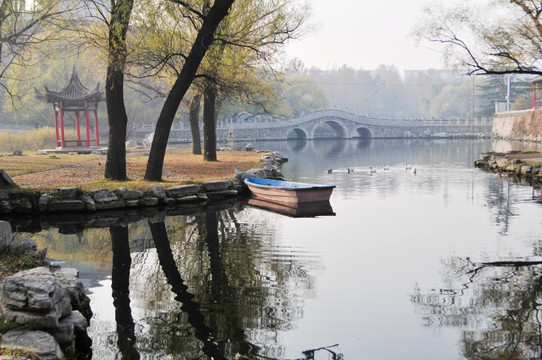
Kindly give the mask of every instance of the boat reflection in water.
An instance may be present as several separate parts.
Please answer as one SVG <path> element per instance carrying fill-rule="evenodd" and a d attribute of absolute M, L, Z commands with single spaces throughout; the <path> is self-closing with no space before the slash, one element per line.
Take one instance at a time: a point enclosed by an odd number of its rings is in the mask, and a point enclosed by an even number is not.
<path fill-rule="evenodd" d="M 335 216 L 335 212 L 333 210 L 329 201 L 324 201 L 304 203 L 300 203 L 290 206 L 287 205 L 274 203 L 258 199 L 250 199 L 247 204 L 250 206 L 266 210 L 283 215 L 294 217 L 305 217 L 328 216 Z"/>

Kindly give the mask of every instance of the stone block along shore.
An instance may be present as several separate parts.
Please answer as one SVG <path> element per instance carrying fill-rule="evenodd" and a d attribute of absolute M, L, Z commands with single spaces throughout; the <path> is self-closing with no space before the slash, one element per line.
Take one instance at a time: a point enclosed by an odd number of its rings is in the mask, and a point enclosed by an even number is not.
<path fill-rule="evenodd" d="M 261 169 L 254 169 L 243 172 L 236 172 L 233 180 L 223 180 L 209 181 L 195 184 L 181 185 L 166 187 L 159 185 L 152 185 L 145 191 L 133 190 L 120 186 L 118 190 L 112 190 L 105 188 L 91 190 L 86 192 L 77 187 L 66 187 L 58 188 L 56 193 L 49 193 L 36 190 L 22 190 L 18 188 L 0 189 L 0 214 L 41 214 L 98 212 L 104 210 L 132 209 L 161 206 L 172 207 L 184 204 L 204 204 L 242 196 L 247 193 L 247 189 L 243 182 L 246 177 L 274 178 L 279 179 L 283 178 L 282 173 L 273 165 L 267 165 Z"/>
<path fill-rule="evenodd" d="M 527 181 L 533 185 L 542 184 L 542 154 L 538 153 L 526 153 L 513 151 L 508 153 L 484 153 L 480 155 L 480 159 L 476 160 L 474 164 L 476 168 L 480 168 L 485 170 L 509 177 L 520 182 Z"/>

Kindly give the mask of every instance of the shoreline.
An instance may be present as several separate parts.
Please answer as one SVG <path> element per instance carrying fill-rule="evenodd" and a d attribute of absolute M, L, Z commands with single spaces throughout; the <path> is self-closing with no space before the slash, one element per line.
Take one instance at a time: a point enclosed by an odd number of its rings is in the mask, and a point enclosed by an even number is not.
<path fill-rule="evenodd" d="M 107 210 L 133 209 L 162 206 L 173 207 L 177 204 L 193 204 L 204 203 L 238 197 L 245 190 L 241 180 L 233 180 L 224 180 L 208 181 L 194 184 L 165 187 L 161 185 L 150 185 L 145 191 L 128 189 L 124 187 L 114 190 L 103 188 L 84 191 L 78 187 L 64 187 L 58 188 L 56 193 L 46 192 L 39 190 L 4 189 L 0 190 L 0 214 L 31 214 L 35 215 L 57 213 L 92 213 Z"/>
<path fill-rule="evenodd" d="M 480 154 L 480 159 L 474 162 L 474 167 L 498 174 L 500 176 L 505 176 L 514 181 L 520 183 L 526 183 L 531 186 L 542 187 L 542 153 L 536 152 L 526 152 L 513 151 L 506 153 L 501 153 L 493 152 Z"/>
<path fill-rule="evenodd" d="M 220 162 L 205 162 L 200 155 L 194 155 L 183 149 L 167 155 L 168 170 L 164 175 L 164 180 L 159 182 L 149 182 L 141 180 L 113 181 L 102 179 L 104 156 L 66 154 L 59 157 L 45 157 L 41 155 L 29 155 L 2 157 L 0 163 L 0 215 L 39 215 L 67 213 L 75 214 L 99 212 L 105 210 L 130 210 L 154 207 L 173 207 L 186 204 L 204 205 L 206 203 L 241 197 L 245 190 L 242 177 L 238 176 L 240 172 L 251 171 L 268 163 L 268 153 L 250 152 L 222 152 Z M 141 178 L 145 169 L 146 157 L 142 152 L 128 156 L 127 165 L 132 178 Z"/>

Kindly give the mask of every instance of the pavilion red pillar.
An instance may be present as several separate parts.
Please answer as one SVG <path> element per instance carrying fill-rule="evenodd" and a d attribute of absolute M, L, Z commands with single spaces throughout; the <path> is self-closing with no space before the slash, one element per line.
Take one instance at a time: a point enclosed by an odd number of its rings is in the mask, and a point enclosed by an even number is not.
<path fill-rule="evenodd" d="M 537 86 L 535 81 L 533 84 L 533 104 L 532 108 L 535 109 L 536 109 L 536 96 Z"/>
<path fill-rule="evenodd" d="M 54 113 L 54 117 L 55 133 L 55 137 L 56 139 L 55 143 L 55 147 L 58 147 L 59 145 L 59 134 L 58 117 L 58 111 L 54 108 L 53 107 Z"/>
<path fill-rule="evenodd" d="M 90 147 L 90 137 L 89 120 L 89 116 L 88 109 L 86 106 L 85 111 L 86 131 L 86 146 L 89 147 Z"/>
<path fill-rule="evenodd" d="M 96 146 L 100 146 L 99 143 L 99 129 L 98 120 L 97 105 L 94 111 L 95 123 L 95 132 L 96 142 Z"/>
<path fill-rule="evenodd" d="M 80 123 L 79 112 L 77 109 L 75 112 L 76 123 L 77 141 L 77 146 L 81 146 L 81 140 L 80 127 Z"/>
<path fill-rule="evenodd" d="M 64 115 L 63 110 L 64 109 L 60 108 L 60 121 L 61 139 L 61 147 L 65 147 L 66 145 L 65 141 L 64 124 Z"/>

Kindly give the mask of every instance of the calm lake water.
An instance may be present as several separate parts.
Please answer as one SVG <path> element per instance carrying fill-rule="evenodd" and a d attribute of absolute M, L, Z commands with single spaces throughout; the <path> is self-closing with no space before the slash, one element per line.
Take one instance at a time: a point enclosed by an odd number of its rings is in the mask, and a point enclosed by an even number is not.
<path fill-rule="evenodd" d="M 107 228 L 107 219 L 101 219 L 104 228 L 83 230 L 73 234 L 55 228 L 33 235 L 40 247 L 48 246 L 51 259 L 65 266 L 78 268 L 89 292 L 94 315 L 89 331 L 93 341 L 93 359 L 220 359 L 304 359 L 303 351 L 339 344 L 326 350 L 316 351 L 316 359 L 369 359 L 525 359 L 542 357 L 542 270 L 539 265 L 512 267 L 496 261 L 542 261 L 542 206 L 538 191 L 529 186 L 509 183 L 505 179 L 472 167 L 481 152 L 511 148 L 511 144 L 480 140 L 398 140 L 346 141 L 324 140 L 308 142 L 257 142 L 255 147 L 278 150 L 290 159 L 282 168 L 287 179 L 337 185 L 330 201 L 335 216 L 293 218 L 240 203 L 169 217 L 158 215 Z M 405 163 L 410 163 L 417 173 L 406 169 Z"/>

